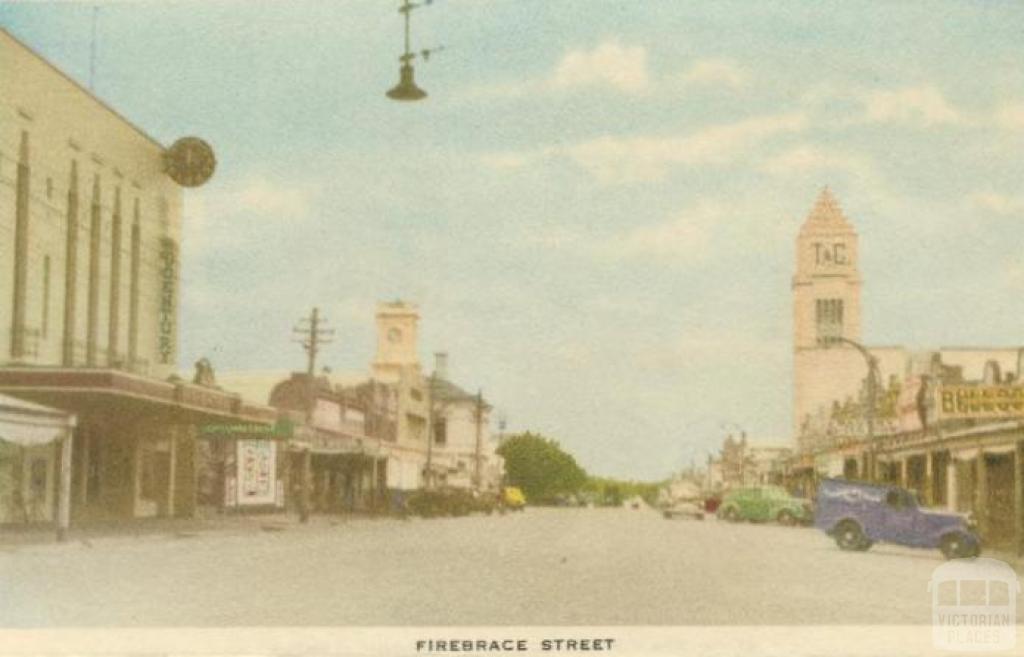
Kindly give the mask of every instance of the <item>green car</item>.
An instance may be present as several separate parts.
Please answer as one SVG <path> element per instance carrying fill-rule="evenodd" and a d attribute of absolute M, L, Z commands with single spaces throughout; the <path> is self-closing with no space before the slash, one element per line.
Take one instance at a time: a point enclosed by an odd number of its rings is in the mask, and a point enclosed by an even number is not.
<path fill-rule="evenodd" d="M 788 525 L 809 523 L 813 518 L 810 502 L 792 496 L 783 488 L 776 486 L 758 486 L 733 489 L 725 495 L 717 511 L 718 517 L 732 522 L 743 520 L 756 521 L 777 521 L 781 524 Z"/>

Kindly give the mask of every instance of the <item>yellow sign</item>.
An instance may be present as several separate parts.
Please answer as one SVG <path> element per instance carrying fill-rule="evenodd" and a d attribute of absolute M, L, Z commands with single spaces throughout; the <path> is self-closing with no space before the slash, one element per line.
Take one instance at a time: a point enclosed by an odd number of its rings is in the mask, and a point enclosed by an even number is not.
<path fill-rule="evenodd" d="M 1024 418 L 1024 386 L 1008 386 L 990 385 L 964 386 L 942 386 L 939 391 L 940 401 L 940 415 L 946 418 Z"/>

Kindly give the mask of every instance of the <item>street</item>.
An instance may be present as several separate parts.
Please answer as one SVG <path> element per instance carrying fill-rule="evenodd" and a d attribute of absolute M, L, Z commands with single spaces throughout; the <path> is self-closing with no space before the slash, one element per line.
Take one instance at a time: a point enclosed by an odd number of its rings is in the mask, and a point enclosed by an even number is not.
<path fill-rule="evenodd" d="M 653 509 L 529 509 L 523 513 L 424 520 L 361 519 L 290 526 L 283 531 L 116 538 L 27 547 L 0 552 L 0 625 L 7 627 L 115 626 L 543 625 L 872 624 L 926 624 L 930 622 L 929 576 L 943 561 L 937 551 L 918 551 L 881 545 L 865 553 L 841 553 L 832 541 L 814 529 L 663 518 Z"/>

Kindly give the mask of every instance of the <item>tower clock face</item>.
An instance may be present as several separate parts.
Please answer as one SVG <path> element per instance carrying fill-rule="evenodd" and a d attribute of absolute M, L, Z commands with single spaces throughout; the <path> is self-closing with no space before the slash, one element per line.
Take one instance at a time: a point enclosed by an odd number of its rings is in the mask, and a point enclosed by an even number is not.
<path fill-rule="evenodd" d="M 401 330 L 396 327 L 392 327 L 387 333 L 387 338 L 392 344 L 397 343 L 401 340 L 402 336 Z"/>
<path fill-rule="evenodd" d="M 176 141 L 164 154 L 164 164 L 166 173 L 177 183 L 185 187 L 196 187 L 205 183 L 212 175 L 216 166 L 216 161 L 212 148 L 204 140 L 194 137 L 186 137 Z"/>

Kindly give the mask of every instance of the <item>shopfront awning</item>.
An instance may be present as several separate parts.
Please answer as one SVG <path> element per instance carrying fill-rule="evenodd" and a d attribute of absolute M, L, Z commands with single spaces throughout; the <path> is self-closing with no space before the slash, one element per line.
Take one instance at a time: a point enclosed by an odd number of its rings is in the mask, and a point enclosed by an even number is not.
<path fill-rule="evenodd" d="M 30 446 L 46 444 L 62 439 L 75 424 L 74 416 L 59 410 L 0 394 L 0 441 L 21 446 Z"/>

